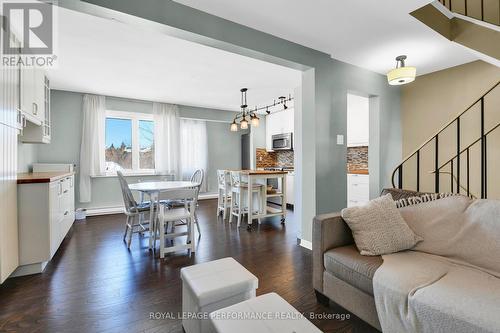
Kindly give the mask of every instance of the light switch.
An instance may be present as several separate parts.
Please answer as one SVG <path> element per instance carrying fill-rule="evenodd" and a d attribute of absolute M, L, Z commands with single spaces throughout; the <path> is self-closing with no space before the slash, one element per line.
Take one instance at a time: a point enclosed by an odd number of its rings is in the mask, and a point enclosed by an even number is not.
<path fill-rule="evenodd" d="M 337 145 L 344 145 L 344 135 L 337 135 Z"/>

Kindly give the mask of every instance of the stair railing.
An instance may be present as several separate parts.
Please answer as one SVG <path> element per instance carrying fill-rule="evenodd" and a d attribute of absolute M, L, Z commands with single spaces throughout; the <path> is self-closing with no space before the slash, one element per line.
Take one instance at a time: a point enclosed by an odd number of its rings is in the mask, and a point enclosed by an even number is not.
<path fill-rule="evenodd" d="M 468 2 L 469 1 L 465 0 L 460 1 L 463 3 L 464 7 L 463 13 L 459 13 L 459 14 L 481 20 L 481 21 L 486 22 L 497 25 L 500 25 L 499 22 L 490 22 L 486 19 L 485 18 L 485 0 L 480 0 L 479 3 L 480 7 L 479 10 L 480 16 L 478 17 L 470 15 L 468 6 Z M 455 9 L 453 5 L 453 4 L 457 2 L 457 0 L 439 0 L 440 3 L 452 12 L 458 13 Z M 475 6 L 477 5 L 478 1 L 472 1 L 472 5 Z M 499 12 L 500 10 L 500 4 L 499 7 Z M 500 11 L 499 13 L 498 12 L 500 18 Z"/>
<path fill-rule="evenodd" d="M 412 158 L 416 156 L 416 191 L 420 191 L 420 173 L 421 151 L 432 143 L 434 147 L 434 170 L 430 172 L 434 174 L 434 192 L 440 193 L 440 174 L 450 174 L 451 192 L 460 193 L 461 188 L 467 192 L 467 196 L 476 197 L 470 190 L 470 153 L 471 147 L 478 143 L 481 145 L 481 165 L 480 169 L 481 177 L 481 198 L 487 198 L 487 136 L 499 127 L 500 123 L 493 127 L 487 131 L 485 129 L 485 97 L 496 88 L 500 85 L 499 81 L 456 117 L 446 124 L 435 134 L 423 143 L 420 147 L 405 158 L 394 170 L 391 177 L 393 187 L 403 189 L 404 164 Z M 480 137 L 463 149 L 461 145 L 461 138 L 460 133 L 462 116 L 463 116 L 479 103 L 480 105 Z M 454 124 L 456 124 L 456 154 L 444 163 L 440 165 L 439 156 L 439 140 L 440 134 Z M 461 184 L 461 158 L 462 154 L 466 154 L 466 184 Z M 451 170 L 450 172 L 441 171 L 450 164 Z M 394 181 L 397 173 L 397 183 Z M 497 111 L 500 112 L 500 107 Z"/>

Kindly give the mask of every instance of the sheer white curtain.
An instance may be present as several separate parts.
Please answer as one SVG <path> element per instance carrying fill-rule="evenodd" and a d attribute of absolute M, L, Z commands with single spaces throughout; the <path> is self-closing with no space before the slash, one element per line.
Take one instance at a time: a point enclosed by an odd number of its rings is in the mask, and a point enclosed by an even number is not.
<path fill-rule="evenodd" d="M 102 175 L 105 171 L 105 157 L 102 151 L 105 144 L 105 97 L 85 94 L 83 97 L 83 110 L 82 133 L 80 156 L 80 202 L 91 202 L 91 176 Z"/>
<path fill-rule="evenodd" d="M 181 151 L 180 156 L 181 176 L 183 180 L 189 180 L 194 171 L 198 169 L 202 169 L 206 175 L 207 173 L 208 161 L 208 154 L 207 131 L 206 122 L 197 120 L 181 119 L 180 126 L 180 145 Z M 201 188 L 201 192 L 206 192 L 207 188 L 206 176 Z"/>
<path fill-rule="evenodd" d="M 174 175 L 175 179 L 179 179 L 179 130 L 180 122 L 179 113 L 177 105 L 154 102 L 153 106 L 154 121 L 155 167 L 156 171 L 162 174 L 170 174 Z"/>

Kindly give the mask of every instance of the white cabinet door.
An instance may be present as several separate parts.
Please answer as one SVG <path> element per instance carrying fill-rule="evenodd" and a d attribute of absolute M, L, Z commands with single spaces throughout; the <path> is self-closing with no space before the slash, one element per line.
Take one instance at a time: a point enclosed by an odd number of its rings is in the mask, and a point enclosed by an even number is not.
<path fill-rule="evenodd" d="M 268 151 L 272 151 L 272 134 L 274 130 L 274 127 L 273 114 L 271 114 L 266 116 L 266 150 Z"/>
<path fill-rule="evenodd" d="M 60 243 L 61 225 L 61 195 L 62 187 L 59 182 L 53 182 L 49 184 L 49 226 L 50 230 L 49 235 L 50 239 L 48 240 L 50 245 L 50 258 L 55 254 L 58 248 Z"/>
<path fill-rule="evenodd" d="M 36 70 L 32 68 L 25 68 L 27 67 L 21 69 L 21 109 L 24 113 L 27 120 L 38 126 L 42 124 L 45 118 L 44 107 L 44 72 L 41 70 Z"/>
<path fill-rule="evenodd" d="M 349 94 L 347 96 L 347 146 L 367 146 L 369 143 L 369 99 L 365 97 Z"/>
<path fill-rule="evenodd" d="M 25 110 L 24 113 L 25 117 L 30 121 L 22 131 L 20 138 L 22 142 L 31 143 L 50 143 L 51 139 L 50 108 L 50 91 L 49 82 L 43 70 L 34 70 L 34 75 L 33 90 L 31 91 L 26 90 L 23 100 L 32 99 L 32 114 L 27 114 Z M 25 108 L 27 108 L 27 102 L 25 102 Z"/>
<path fill-rule="evenodd" d="M 369 175 L 347 174 L 347 191 L 348 207 L 362 205 L 366 204 L 369 200 Z"/>
<path fill-rule="evenodd" d="M 35 110 L 36 116 L 39 121 L 43 123 L 45 120 L 45 75 L 44 71 L 39 69 L 34 69 L 34 85 L 33 106 Z"/>

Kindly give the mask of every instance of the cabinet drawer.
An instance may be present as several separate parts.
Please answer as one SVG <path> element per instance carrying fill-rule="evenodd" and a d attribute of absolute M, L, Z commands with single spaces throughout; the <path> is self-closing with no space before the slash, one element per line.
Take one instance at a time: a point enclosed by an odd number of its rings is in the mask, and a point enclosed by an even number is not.
<path fill-rule="evenodd" d="M 356 196 L 369 195 L 369 186 L 368 184 L 364 184 L 354 183 L 348 185 L 348 191 L 350 195 Z"/>
<path fill-rule="evenodd" d="M 349 174 L 348 175 L 348 185 L 351 184 L 369 184 L 369 175 L 368 175 Z"/>
<path fill-rule="evenodd" d="M 369 202 L 368 201 L 358 200 L 349 200 L 348 203 L 348 207 L 360 206 L 364 205 Z"/>

